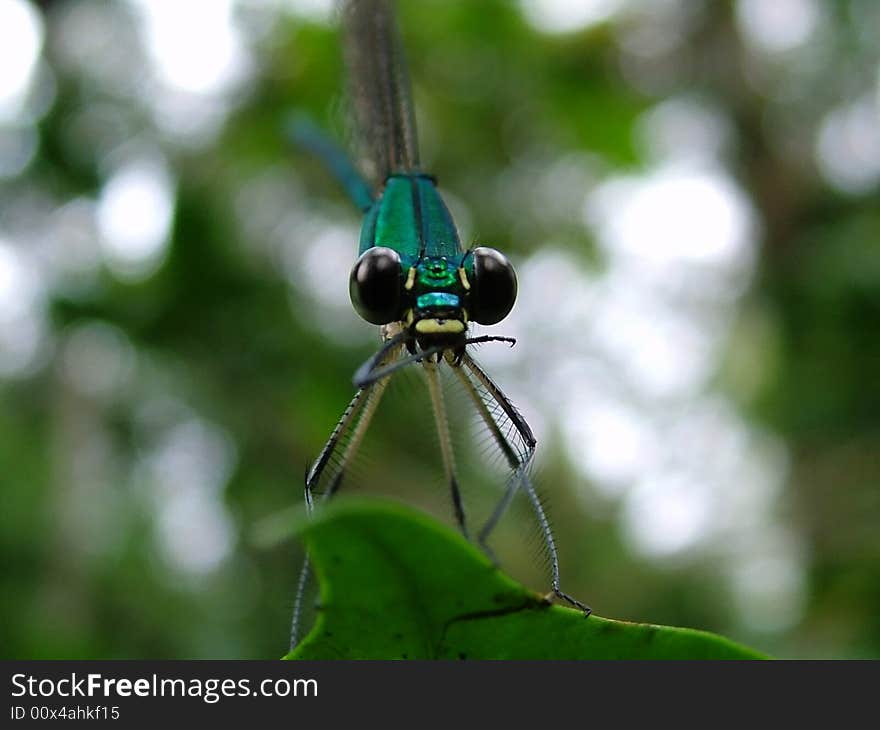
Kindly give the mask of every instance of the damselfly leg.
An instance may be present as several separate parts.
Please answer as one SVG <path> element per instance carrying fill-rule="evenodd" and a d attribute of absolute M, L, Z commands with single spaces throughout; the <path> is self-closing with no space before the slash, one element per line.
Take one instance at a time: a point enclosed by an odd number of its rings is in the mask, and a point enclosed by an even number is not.
<path fill-rule="evenodd" d="M 464 386 L 476 409 L 510 468 L 511 474 L 503 495 L 478 534 L 477 541 L 481 548 L 494 560 L 494 555 L 488 544 L 488 538 L 520 489 L 525 492 L 537 520 L 550 562 L 552 591 L 554 595 L 581 610 L 587 616 L 592 612 L 589 607 L 562 591 L 561 586 L 558 553 L 550 524 L 529 473 L 531 469 L 537 443 L 529 425 L 507 397 L 488 375 L 468 354 L 464 353 L 459 362 L 453 366 L 454 372 Z M 499 423 L 497 408 L 501 411 L 512 426 L 518 439 L 511 440 Z"/>
<path fill-rule="evenodd" d="M 465 538 L 469 539 L 462 497 L 455 471 L 455 462 L 445 405 L 438 372 L 439 363 L 425 360 L 424 364 L 439 440 L 445 475 L 451 494 L 457 523 Z"/>
<path fill-rule="evenodd" d="M 404 356 L 405 346 L 404 338 L 397 334 L 388 337 L 383 347 L 357 371 L 364 386 L 359 389 L 343 414 L 306 478 L 305 497 L 309 514 L 315 509 L 314 492 L 322 486 L 322 501 L 326 501 L 338 492 L 348 467 L 364 437 L 392 374 L 401 368 L 420 361 L 424 368 L 438 435 L 446 480 L 450 490 L 456 521 L 463 534 L 469 539 L 464 506 L 456 473 L 454 452 L 438 370 L 444 364 L 448 365 L 459 380 L 511 472 L 504 492 L 476 537 L 476 542 L 497 566 L 497 561 L 487 540 L 520 489 L 525 493 L 538 524 L 550 563 L 552 594 L 589 615 L 591 609 L 562 590 L 557 546 L 550 524 L 530 475 L 536 447 L 536 440 L 528 424 L 504 393 L 466 351 L 457 354 L 447 350 L 443 359 L 430 350 Z M 297 645 L 304 599 L 310 573 L 310 564 L 307 554 L 298 582 L 291 632 L 291 649 Z M 503 341 L 510 342 L 510 338 L 482 337 L 469 342 Z"/>

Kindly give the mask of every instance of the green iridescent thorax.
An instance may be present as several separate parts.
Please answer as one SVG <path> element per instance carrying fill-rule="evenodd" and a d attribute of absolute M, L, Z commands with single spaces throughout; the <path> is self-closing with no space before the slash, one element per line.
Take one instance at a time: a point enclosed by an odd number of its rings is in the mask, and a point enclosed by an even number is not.
<path fill-rule="evenodd" d="M 461 258 L 462 252 L 458 234 L 450 214 L 437 189 L 433 178 L 417 173 L 393 175 L 389 177 L 381 194 L 366 214 L 361 231 L 359 255 L 374 246 L 383 246 L 394 249 L 400 254 L 403 267 L 407 269 L 415 264 L 422 257 L 446 257 L 453 260 Z"/>

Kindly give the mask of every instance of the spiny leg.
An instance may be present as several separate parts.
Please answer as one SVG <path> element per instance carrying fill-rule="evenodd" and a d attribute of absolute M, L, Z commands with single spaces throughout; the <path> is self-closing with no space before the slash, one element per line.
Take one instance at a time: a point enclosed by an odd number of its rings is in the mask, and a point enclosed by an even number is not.
<path fill-rule="evenodd" d="M 464 536 L 469 539 L 462 498 L 455 472 L 454 454 L 451 441 L 443 396 L 436 362 L 425 360 L 424 365 L 438 433 L 445 475 L 451 491 L 456 520 Z"/>
<path fill-rule="evenodd" d="M 350 436 L 324 494 L 322 501 L 326 501 L 332 497 L 340 486 L 348 464 L 357 451 L 365 435 L 383 393 L 389 381 L 386 379 L 357 392 L 340 419 L 307 476 L 305 488 L 305 498 L 308 514 L 314 511 L 313 491 L 319 482 L 332 457 L 347 434 Z M 310 560 L 307 552 L 298 580 L 290 633 L 290 650 L 296 648 L 304 598 L 310 572 Z"/>
<path fill-rule="evenodd" d="M 491 413 L 483 397 L 465 373 L 456 368 L 457 373 L 477 406 L 478 410 L 514 472 L 504 494 L 491 515 L 479 533 L 478 540 L 484 547 L 490 534 L 508 507 L 518 488 L 524 489 L 535 513 L 550 558 L 552 591 L 558 597 L 583 611 L 586 617 L 592 612 L 590 608 L 561 590 L 558 554 L 551 527 L 536 491 L 528 475 L 536 446 L 536 441 L 526 421 L 484 370 L 465 353 L 460 361 L 484 388 L 489 397 L 504 411 L 525 445 L 525 451 L 521 454 L 514 449 Z"/>
<path fill-rule="evenodd" d="M 485 398 L 460 367 L 455 370 L 477 408 L 478 412 L 504 455 L 513 473 L 504 494 L 481 530 L 479 536 L 480 543 L 484 544 L 492 531 L 509 506 L 522 481 L 519 475 L 524 472 L 531 463 L 537 443 L 529 426 L 512 404 L 481 367 L 465 353 L 461 360 L 461 364 L 468 368 L 478 383 L 482 385 L 488 395 L 504 412 L 516 430 L 522 442 L 522 450 L 518 452 L 509 441 L 495 418 L 490 411 Z"/>
<path fill-rule="evenodd" d="M 551 558 L 552 582 L 552 590 L 555 595 L 583 611 L 586 617 L 591 613 L 592 609 L 561 590 L 558 556 L 555 542 L 550 525 L 534 487 L 525 471 L 521 471 L 521 481 L 535 512 Z"/>
<path fill-rule="evenodd" d="M 334 428 L 328 440 L 323 447 L 318 457 L 312 465 L 306 476 L 305 489 L 305 499 L 307 510 L 310 514 L 314 508 L 313 498 L 312 494 L 341 441 L 356 421 L 366 401 L 371 388 L 366 388 L 357 391 Z M 344 467 L 339 471 L 344 471 Z"/>
<path fill-rule="evenodd" d="M 474 385 L 459 365 L 453 365 L 452 369 L 463 385 L 481 418 L 501 450 L 510 468 L 515 471 L 520 468 L 520 459 L 513 447 L 507 439 Z M 478 534 L 477 541 L 480 546 L 497 567 L 497 559 L 487 540 L 489 534 L 506 509 L 518 488 L 518 484 L 515 479 L 511 479 L 502 498 L 495 507 L 492 514 Z"/>
<path fill-rule="evenodd" d="M 358 391 L 347 406 L 317 458 L 307 473 L 304 492 L 307 513 L 311 515 L 314 509 L 313 491 L 341 441 L 352 427 L 361 411 L 366 400 L 368 389 L 363 389 Z M 310 561 L 308 552 L 306 552 L 298 579 L 290 632 L 290 647 L 291 651 L 297 646 L 299 638 L 298 634 L 304 599 L 310 573 Z M 340 480 L 334 478 L 329 485 L 334 491 Z M 345 464 L 343 463 L 339 473 L 344 472 Z"/>
<path fill-rule="evenodd" d="M 308 552 L 306 552 L 297 582 L 296 592 L 290 630 L 290 652 L 295 649 L 299 641 L 298 635 L 305 593 L 310 573 L 310 561 Z"/>

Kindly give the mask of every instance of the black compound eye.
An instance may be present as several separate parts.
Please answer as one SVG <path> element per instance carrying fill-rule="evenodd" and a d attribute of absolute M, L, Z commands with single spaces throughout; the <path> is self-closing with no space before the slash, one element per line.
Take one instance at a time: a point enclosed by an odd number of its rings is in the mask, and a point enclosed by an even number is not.
<path fill-rule="evenodd" d="M 471 282 L 470 302 L 468 310 L 470 318 L 481 324 L 490 325 L 499 322 L 507 316 L 514 304 L 517 292 L 517 281 L 515 272 L 509 260 L 497 250 L 486 247 L 478 247 L 473 250 L 473 278 Z"/>
<path fill-rule="evenodd" d="M 386 324 L 400 319 L 401 282 L 402 274 L 399 254 L 392 249 L 385 247 L 372 247 L 360 256 L 352 268 L 349 285 L 351 301 L 358 314 L 367 321 L 374 324 Z"/>

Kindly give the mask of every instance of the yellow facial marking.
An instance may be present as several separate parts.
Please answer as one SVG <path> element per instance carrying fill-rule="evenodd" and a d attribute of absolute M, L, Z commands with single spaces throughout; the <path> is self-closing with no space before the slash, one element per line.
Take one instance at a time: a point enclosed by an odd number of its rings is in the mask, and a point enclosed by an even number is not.
<path fill-rule="evenodd" d="M 405 285 L 405 290 L 409 291 L 413 288 L 417 271 L 415 267 L 410 267 Z"/>
<path fill-rule="evenodd" d="M 442 333 L 457 334 L 465 331 L 465 324 L 458 320 L 422 319 L 416 323 L 415 328 L 417 333 L 424 334 L 431 334 Z"/>
<path fill-rule="evenodd" d="M 471 287 L 464 268 L 462 267 L 458 269 L 458 274 L 463 287 L 467 291 L 469 291 Z"/>

